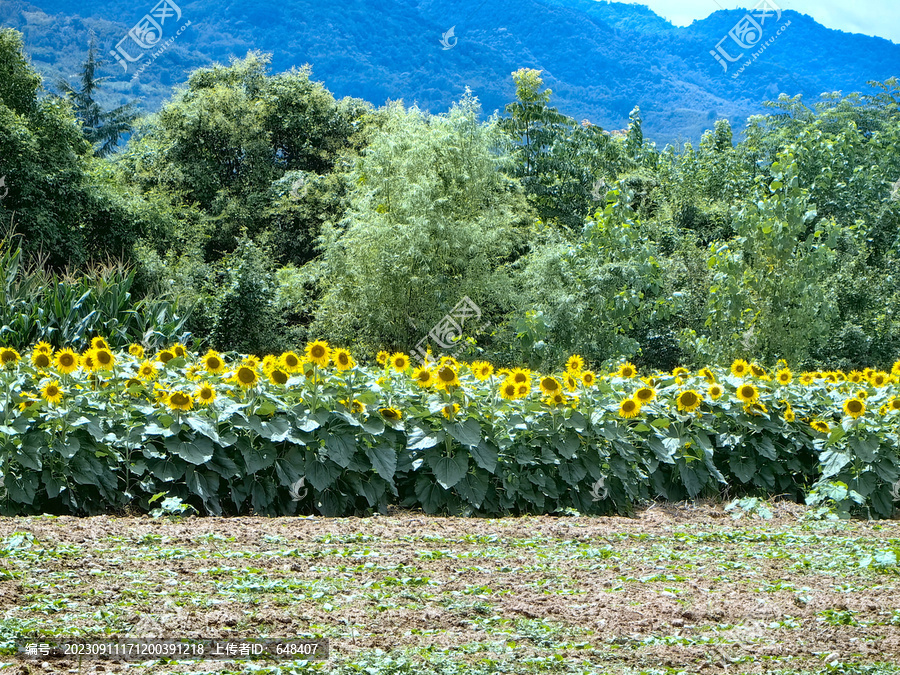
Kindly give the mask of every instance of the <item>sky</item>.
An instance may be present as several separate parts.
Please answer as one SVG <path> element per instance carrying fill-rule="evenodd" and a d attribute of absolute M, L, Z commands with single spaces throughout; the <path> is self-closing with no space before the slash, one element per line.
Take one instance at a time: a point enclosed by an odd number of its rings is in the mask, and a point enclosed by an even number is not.
<path fill-rule="evenodd" d="M 857 0 L 851 3 L 844 0 L 774 0 L 784 10 L 795 10 L 813 17 L 817 22 L 827 27 L 848 32 L 879 36 L 900 44 L 900 3 L 896 0 Z M 752 8 L 757 4 L 756 0 L 745 2 L 733 0 L 617 0 L 623 2 L 647 5 L 656 13 L 677 25 L 684 26 L 697 19 L 701 19 L 720 9 Z"/>

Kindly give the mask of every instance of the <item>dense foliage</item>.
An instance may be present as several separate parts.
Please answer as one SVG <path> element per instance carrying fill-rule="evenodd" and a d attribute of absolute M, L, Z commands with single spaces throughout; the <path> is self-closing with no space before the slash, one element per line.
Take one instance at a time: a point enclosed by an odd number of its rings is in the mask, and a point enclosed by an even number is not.
<path fill-rule="evenodd" d="M 136 343 L 125 352 L 111 350 L 98 336 L 82 354 L 40 343 L 24 355 L 10 348 L 0 348 L 3 423 L 0 427 L 0 506 L 4 513 L 47 512 L 95 513 L 132 505 L 145 510 L 163 494 L 211 514 L 315 512 L 334 515 L 382 510 L 391 502 L 435 512 L 478 514 L 631 511 L 635 502 L 653 497 L 676 499 L 714 494 L 727 485 L 733 494 L 782 494 L 835 505 L 843 514 L 859 511 L 890 518 L 900 497 L 900 360 L 892 371 L 814 372 L 794 373 L 782 362 L 774 372 L 739 359 L 729 368 L 677 369 L 643 376 L 626 361 L 615 372 L 596 374 L 574 355 L 563 372 L 541 373 L 519 368 L 497 370 L 487 362 L 460 363 L 449 357 L 414 370 L 406 353 L 379 354 L 379 368 L 359 367 L 350 352 L 316 340 L 301 355 L 290 351 L 262 358 L 209 351 L 200 356 L 177 344 L 152 354 Z"/>

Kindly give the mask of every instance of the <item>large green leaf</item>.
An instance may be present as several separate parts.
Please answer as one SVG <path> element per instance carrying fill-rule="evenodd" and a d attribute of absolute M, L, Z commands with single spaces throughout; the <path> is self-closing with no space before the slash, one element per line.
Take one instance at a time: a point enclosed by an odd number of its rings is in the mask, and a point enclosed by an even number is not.
<path fill-rule="evenodd" d="M 468 458 L 464 452 L 458 452 L 449 457 L 443 456 L 437 453 L 428 455 L 427 460 L 429 465 L 432 469 L 439 484 L 446 489 L 452 488 L 465 476 L 468 469 Z"/>
<path fill-rule="evenodd" d="M 445 422 L 444 427 L 449 434 L 462 445 L 472 447 L 477 446 L 481 439 L 481 426 L 474 418 L 469 418 L 463 421 L 453 423 Z"/>
<path fill-rule="evenodd" d="M 756 462 L 754 457 L 742 457 L 738 455 L 732 455 L 729 459 L 729 465 L 732 471 L 741 482 L 746 483 L 752 478 L 756 471 Z"/>
<path fill-rule="evenodd" d="M 442 431 L 432 432 L 428 429 L 417 426 L 413 426 L 412 428 L 407 430 L 407 449 L 412 450 L 422 450 L 434 447 L 444 439 L 444 434 Z"/>
<path fill-rule="evenodd" d="M 471 454 L 478 466 L 493 474 L 496 468 L 498 460 L 498 451 L 493 445 L 483 439 L 478 445 L 470 449 Z"/>
<path fill-rule="evenodd" d="M 328 460 L 323 461 L 317 461 L 313 460 L 307 462 L 307 469 L 306 477 L 316 490 L 323 492 L 332 486 L 334 482 L 340 474 L 340 468 L 334 463 Z"/>
<path fill-rule="evenodd" d="M 247 474 L 251 475 L 271 467 L 274 463 L 277 456 L 276 450 L 270 443 L 266 442 L 262 447 L 258 447 L 249 443 L 248 439 L 239 439 L 238 447 L 243 457 Z"/>
<path fill-rule="evenodd" d="M 421 475 L 416 479 L 415 489 L 415 493 L 422 508 L 427 514 L 436 514 L 446 503 L 447 496 L 441 488 L 426 476 Z"/>
<path fill-rule="evenodd" d="M 489 488 L 489 474 L 482 469 L 476 469 L 475 471 L 467 473 L 463 479 L 455 486 L 459 493 L 474 509 L 480 509 Z"/>
<path fill-rule="evenodd" d="M 326 439 L 325 444 L 328 458 L 332 460 L 342 468 L 347 469 L 356 450 L 357 437 L 351 433 L 344 433 L 342 434 L 329 434 Z"/>
<path fill-rule="evenodd" d="M 819 458 L 820 464 L 822 468 L 822 478 L 828 478 L 837 475 L 845 465 L 851 462 L 851 458 L 848 454 L 835 449 L 829 449 L 822 452 Z"/>
<path fill-rule="evenodd" d="M 366 447 L 366 454 L 379 476 L 389 483 L 393 482 L 397 464 L 397 452 L 387 443 L 381 442 L 372 447 Z"/>
<path fill-rule="evenodd" d="M 214 447 L 211 441 L 204 436 L 199 436 L 190 441 L 185 441 L 175 436 L 166 439 L 165 444 L 166 449 L 172 454 L 194 465 L 201 465 L 212 459 L 214 452 Z"/>
<path fill-rule="evenodd" d="M 587 474 L 587 469 L 579 458 L 560 463 L 559 468 L 560 477 L 568 484 L 574 488 L 580 481 L 584 479 Z"/>

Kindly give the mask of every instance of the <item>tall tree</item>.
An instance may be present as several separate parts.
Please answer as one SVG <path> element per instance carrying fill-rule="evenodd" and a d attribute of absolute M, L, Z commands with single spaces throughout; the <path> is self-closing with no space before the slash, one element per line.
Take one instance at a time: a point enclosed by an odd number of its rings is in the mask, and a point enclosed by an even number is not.
<path fill-rule="evenodd" d="M 106 62 L 96 59 L 96 38 L 92 31 L 87 59 L 82 66 L 80 77 L 80 89 L 76 89 L 67 81 L 60 78 L 57 83 L 58 88 L 63 92 L 63 96 L 72 103 L 77 118 L 81 123 L 84 136 L 93 146 L 97 155 L 106 156 L 113 152 L 123 136 L 131 132 L 133 123 L 138 116 L 136 109 L 136 102 L 131 102 L 110 110 L 104 110 L 96 100 L 95 95 L 102 83 L 107 78 L 98 76 L 98 71 Z"/>

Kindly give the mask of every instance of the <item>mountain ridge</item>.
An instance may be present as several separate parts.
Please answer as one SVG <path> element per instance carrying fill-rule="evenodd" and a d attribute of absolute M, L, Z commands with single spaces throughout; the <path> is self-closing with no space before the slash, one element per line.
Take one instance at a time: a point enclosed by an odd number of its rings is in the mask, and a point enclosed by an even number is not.
<path fill-rule="evenodd" d="M 724 71 L 709 53 L 748 10 L 719 10 L 685 27 L 675 26 L 645 6 L 587 0 L 509 0 L 475 6 L 460 0 L 388 0 L 375 11 L 363 0 L 324 4 L 312 0 L 264 1 L 251 5 L 203 0 L 180 3 L 181 23 L 192 23 L 133 83 L 107 54 L 154 4 L 124 0 L 112 12 L 107 2 L 84 0 L 73 15 L 62 0 L 9 0 L 0 5 L 0 23 L 22 30 L 34 65 L 49 78 L 76 75 L 92 29 L 108 62 L 104 90 L 109 106 L 140 98 L 148 111 L 157 109 L 192 69 L 245 56 L 252 48 L 271 53 L 273 72 L 311 63 L 313 76 L 338 96 L 361 97 L 377 105 L 397 98 L 434 112 L 444 111 L 470 87 L 490 115 L 515 97 L 510 72 L 525 66 L 543 70 L 545 83 L 554 91 L 552 104 L 568 115 L 611 129 L 625 128 L 631 108 L 641 106 L 646 137 L 660 143 L 695 139 L 718 118 L 726 117 L 739 129 L 750 115 L 763 112 L 762 100 L 799 94 L 810 104 L 823 92 L 869 91 L 866 82 L 900 74 L 900 46 L 886 39 L 826 28 L 807 15 L 784 9 L 779 21 L 764 23 L 760 47 L 785 23 L 787 27 L 736 80 L 731 75 L 746 61 L 747 55 Z M 453 25 L 456 41 L 447 50 L 440 39 Z M 163 42 L 175 33 L 166 26 Z M 737 50 L 730 40 L 724 48 Z"/>

